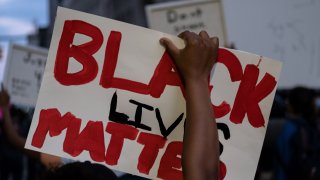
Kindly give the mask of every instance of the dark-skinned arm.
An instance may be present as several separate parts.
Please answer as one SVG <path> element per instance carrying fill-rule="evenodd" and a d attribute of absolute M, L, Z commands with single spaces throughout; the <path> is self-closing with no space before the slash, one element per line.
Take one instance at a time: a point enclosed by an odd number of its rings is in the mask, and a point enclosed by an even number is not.
<path fill-rule="evenodd" d="M 9 142 L 18 149 L 26 154 L 30 157 L 32 158 L 39 159 L 40 157 L 39 153 L 37 152 L 25 149 L 24 147 L 26 140 L 25 138 L 21 137 L 15 129 L 13 125 L 10 113 L 10 106 L 9 108 L 10 97 L 6 90 L 5 91 L 2 85 L 2 89 L 0 92 L 0 108 L 2 109 L 4 122 L 4 131 Z"/>
<path fill-rule="evenodd" d="M 187 116 L 186 121 L 183 142 L 183 147 L 182 162 L 184 178 L 186 180 L 206 180 L 210 179 L 217 180 L 219 172 L 219 148 L 217 127 L 212 108 L 208 86 L 208 77 L 217 58 L 217 51 L 219 45 L 218 38 L 210 38 L 205 31 L 200 32 L 199 35 L 186 31 L 179 35 L 180 38 L 184 39 L 186 46 L 182 49 L 178 49 L 168 38 L 163 38 L 159 41 L 166 49 L 172 58 L 182 78 L 185 88 L 185 92 Z"/>

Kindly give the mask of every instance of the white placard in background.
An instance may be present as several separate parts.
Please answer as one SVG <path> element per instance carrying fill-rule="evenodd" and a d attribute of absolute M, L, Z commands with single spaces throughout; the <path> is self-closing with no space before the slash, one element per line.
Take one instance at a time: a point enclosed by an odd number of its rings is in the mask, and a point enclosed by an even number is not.
<path fill-rule="evenodd" d="M 205 30 L 209 33 L 210 37 L 214 36 L 218 36 L 220 41 L 220 46 L 227 45 L 227 39 L 226 35 L 224 17 L 222 4 L 220 0 L 207 0 L 205 1 L 193 1 L 171 2 L 154 4 L 146 6 L 146 11 L 148 24 L 149 28 L 170 34 L 177 35 L 183 31 L 187 30 L 198 33 L 202 30 Z"/>
<path fill-rule="evenodd" d="M 311 88 L 320 89 L 320 22 L 320 0 L 269 0 L 265 1 L 249 0 L 243 0 L 239 1 L 231 0 L 223 0 L 228 39 L 235 44 L 236 48 L 282 61 L 283 63 L 283 70 L 279 84 L 279 89 L 289 89 L 298 86 L 305 86 Z"/>
<path fill-rule="evenodd" d="M 25 45 L 11 44 L 9 48 L 8 57 L 5 70 L 4 80 L 4 84 L 8 91 L 11 97 L 11 103 L 21 105 L 32 107 L 34 107 L 36 103 L 41 82 L 47 58 L 48 50 L 42 48 L 30 46 Z"/>

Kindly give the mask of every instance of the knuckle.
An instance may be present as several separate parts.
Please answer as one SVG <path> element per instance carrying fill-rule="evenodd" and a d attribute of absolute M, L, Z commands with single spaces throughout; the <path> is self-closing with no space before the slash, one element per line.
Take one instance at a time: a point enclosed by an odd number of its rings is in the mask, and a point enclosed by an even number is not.
<path fill-rule="evenodd" d="M 182 33 L 187 33 L 185 34 L 192 33 L 188 30 L 186 30 Z"/>
<path fill-rule="evenodd" d="M 199 35 L 201 35 L 203 37 L 208 37 L 208 33 L 206 31 L 202 30 L 203 31 L 200 31 Z"/>
<path fill-rule="evenodd" d="M 181 33 L 180 34 L 179 36 L 184 37 L 185 37 L 189 36 L 191 32 L 187 30 Z"/>
<path fill-rule="evenodd" d="M 206 39 L 204 39 L 203 42 L 207 48 L 210 48 L 211 46 L 210 42 Z"/>
<path fill-rule="evenodd" d="M 197 39 L 195 38 L 190 38 L 188 43 L 190 44 L 188 45 L 195 46 L 199 45 L 199 43 Z"/>
<path fill-rule="evenodd" d="M 208 47 L 208 45 L 206 41 L 202 40 L 201 39 L 200 43 L 199 43 L 201 48 L 203 49 L 207 49 Z"/>

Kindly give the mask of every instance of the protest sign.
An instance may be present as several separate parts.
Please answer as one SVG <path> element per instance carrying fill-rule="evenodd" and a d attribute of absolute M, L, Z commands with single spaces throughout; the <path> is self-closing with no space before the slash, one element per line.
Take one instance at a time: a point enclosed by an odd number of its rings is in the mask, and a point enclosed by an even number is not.
<path fill-rule="evenodd" d="M 4 83 L 11 97 L 11 102 L 15 104 L 23 105 L 27 106 L 34 107 L 36 103 L 44 70 L 47 58 L 48 51 L 45 49 L 37 47 L 14 44 L 11 44 L 9 50 L 8 55 L 8 59 L 6 65 L 4 79 Z"/>
<path fill-rule="evenodd" d="M 198 33 L 202 30 L 206 30 L 210 36 L 215 36 L 219 37 L 221 45 L 226 45 L 227 42 L 225 26 L 222 4 L 220 0 L 207 0 L 205 1 L 193 1 L 171 2 L 153 4 L 145 6 L 146 11 L 148 26 L 152 29 L 170 34 L 177 35 L 182 32 L 186 30 L 192 31 Z"/>
<path fill-rule="evenodd" d="M 152 30 L 64 8 L 58 8 L 56 20 L 45 72 L 31 126 L 25 148 L 82 161 L 87 160 L 103 164 L 114 169 L 153 179 L 182 179 L 181 160 L 183 133 L 183 126 L 186 116 L 185 101 L 182 91 L 183 87 L 177 73 L 173 69 L 172 61 L 159 42 L 160 37 L 168 37 L 180 48 L 184 48 L 184 42 L 177 37 Z M 218 124 L 221 154 L 220 159 L 221 177 L 228 179 L 253 179 L 258 161 L 281 68 L 281 63 L 267 58 L 239 51 L 224 49 L 219 49 L 219 57 L 210 82 L 211 98 Z"/>

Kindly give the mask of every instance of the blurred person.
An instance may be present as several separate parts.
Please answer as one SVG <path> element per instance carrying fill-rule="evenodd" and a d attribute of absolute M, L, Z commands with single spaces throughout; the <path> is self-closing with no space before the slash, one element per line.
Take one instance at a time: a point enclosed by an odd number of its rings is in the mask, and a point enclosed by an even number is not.
<path fill-rule="evenodd" d="M 34 158 L 39 159 L 39 154 L 33 151 L 28 150 L 24 149 L 25 141 L 26 143 L 26 138 L 22 137 L 16 130 L 13 123 L 12 117 L 10 113 L 10 97 L 9 95 L 2 85 L 2 89 L 0 92 L 0 107 L 2 111 L 3 115 L 3 130 L 6 135 L 7 140 L 16 148 L 24 152 L 29 156 Z"/>
<path fill-rule="evenodd" d="M 318 142 L 316 141 L 320 139 L 320 95 L 319 90 L 317 96 L 316 101 L 317 113 L 316 130 L 316 134 L 315 141 L 316 139 L 315 148 L 316 146 L 315 155 L 315 159 L 314 161 L 316 162 L 312 168 L 312 175 L 313 179 L 317 180 L 320 179 L 320 142 Z"/>
<path fill-rule="evenodd" d="M 0 163 L 0 179 L 3 180 L 11 179 L 16 180 L 21 180 L 22 178 L 23 164 L 23 157 L 24 159 L 23 153 L 18 150 L 13 146 L 8 141 L 5 134 L 1 134 L 0 141 L 1 146 L 0 151 L 1 160 Z M 12 116 L 13 123 L 13 127 L 15 131 L 20 134 L 23 134 L 21 126 L 21 121 L 25 120 L 25 113 L 19 109 L 14 106 L 13 105 L 10 109 L 10 113 Z M 1 128 L 0 126 L 1 130 L 3 125 L 4 120 L 1 120 Z"/>
<path fill-rule="evenodd" d="M 2 110 L 3 119 L 2 122 L 3 136 L 2 140 L 6 142 L 7 146 L 10 147 L 10 150 L 6 150 L 10 155 L 13 152 L 17 152 L 11 158 L 5 153 L 1 153 L 2 156 L 5 156 L 1 160 L 0 164 L 2 164 L 1 171 L 3 171 L 11 167 L 8 165 L 12 164 L 14 166 L 10 169 L 14 169 L 14 172 L 12 172 L 14 179 L 21 179 L 22 167 L 22 160 L 19 162 L 8 159 L 9 158 L 18 159 L 16 158 L 22 159 L 23 154 L 27 155 L 28 159 L 28 178 L 34 179 L 37 176 L 35 170 L 39 169 L 35 165 L 35 163 L 40 162 L 48 169 L 52 170 L 57 168 L 62 165 L 62 161 L 60 157 L 53 156 L 48 154 L 41 153 L 26 149 L 24 147 L 26 140 L 25 136 L 27 135 L 27 131 L 23 135 L 17 131 L 20 130 L 16 128 L 15 121 L 25 121 L 24 117 L 26 116 L 26 113 L 18 109 L 13 106 L 10 107 L 10 97 L 9 95 L 2 85 L 2 89 L 0 92 L 0 110 Z M 9 176 L 5 173 L 1 173 L 2 179 L 6 180 Z M 6 149 L 3 145 L 2 151 Z M 42 169 L 40 166 L 40 170 Z"/>
<path fill-rule="evenodd" d="M 83 163 L 79 162 L 75 162 L 67 164 L 59 168 L 54 171 L 49 171 L 43 176 L 43 180 L 69 180 L 73 179 L 80 180 L 114 180 L 118 179 L 116 175 L 114 174 L 112 170 L 111 170 L 105 166 L 100 164 L 94 164 L 87 161 Z"/>
<path fill-rule="evenodd" d="M 314 179 L 315 165 L 316 164 L 315 157 L 317 155 L 315 145 L 319 143 L 316 138 L 316 118 L 315 95 L 313 90 L 303 87 L 296 87 L 289 92 L 288 99 L 288 112 L 285 123 L 276 142 L 276 163 L 275 179 L 280 180 L 289 180 L 302 179 L 306 180 L 310 179 Z"/>

